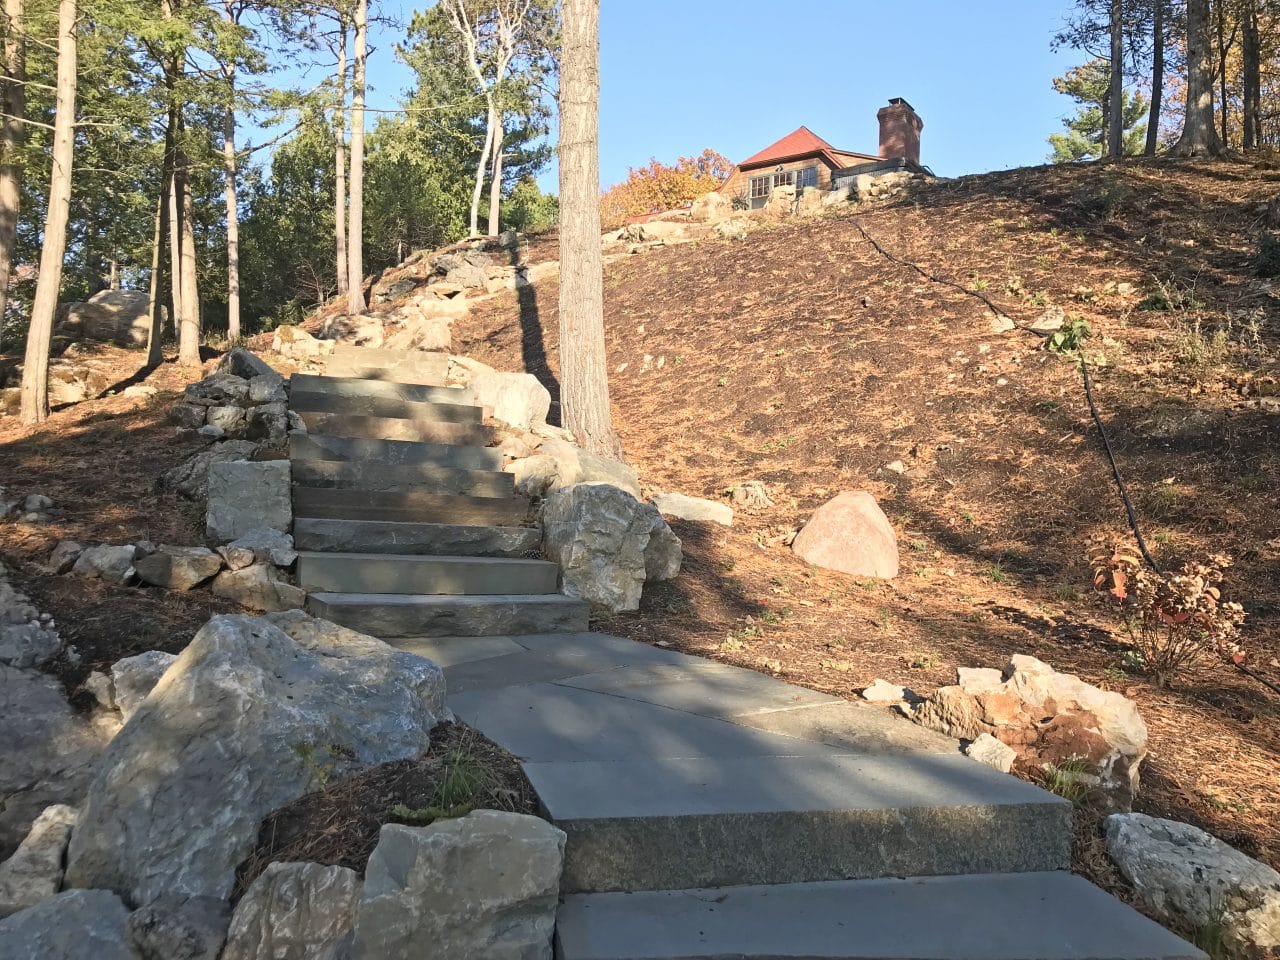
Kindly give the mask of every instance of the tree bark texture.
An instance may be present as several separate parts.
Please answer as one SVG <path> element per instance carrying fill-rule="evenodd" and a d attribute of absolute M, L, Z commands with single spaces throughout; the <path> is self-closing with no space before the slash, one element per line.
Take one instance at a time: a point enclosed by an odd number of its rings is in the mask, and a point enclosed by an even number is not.
<path fill-rule="evenodd" d="M 350 161 L 350 200 L 348 222 L 348 296 L 347 313 L 352 316 L 363 314 L 366 308 L 363 291 L 363 247 L 362 243 L 363 211 L 364 119 L 368 7 L 367 0 L 358 0 L 354 20 L 354 43 Z"/>
<path fill-rule="evenodd" d="M 1151 157 L 1156 154 L 1159 142 L 1159 127 L 1163 95 L 1165 38 L 1164 23 L 1164 9 L 1166 0 L 1154 0 L 1152 16 L 1152 87 L 1145 147 L 1144 154 Z"/>
<path fill-rule="evenodd" d="M 1218 156 L 1223 148 L 1215 128 L 1212 53 L 1209 0 L 1187 0 L 1187 87 L 1184 125 L 1179 139 L 1170 152 L 1176 156 Z"/>
<path fill-rule="evenodd" d="M 1108 102 L 1108 115 L 1106 155 L 1117 158 L 1124 156 L 1123 77 L 1123 0 L 1111 0 L 1109 21 L 1110 49 Z"/>
<path fill-rule="evenodd" d="M 3 91 L 0 95 L 0 106 L 6 116 L 0 122 L 0 341 L 3 340 L 4 322 L 14 254 L 21 190 L 22 166 L 18 155 L 25 137 L 22 119 L 25 115 L 26 43 L 24 32 L 24 0 L 5 0 L 5 18 L 3 78 Z"/>

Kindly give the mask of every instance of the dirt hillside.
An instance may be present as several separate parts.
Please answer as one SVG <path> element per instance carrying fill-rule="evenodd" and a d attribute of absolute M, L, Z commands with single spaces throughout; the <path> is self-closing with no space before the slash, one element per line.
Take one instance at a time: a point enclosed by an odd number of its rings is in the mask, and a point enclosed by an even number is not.
<path fill-rule="evenodd" d="M 766 482 L 775 506 L 740 514 L 730 530 L 681 525 L 687 572 L 667 588 L 648 591 L 641 615 L 605 625 L 612 630 L 756 668 L 847 697 L 879 676 L 926 693 L 964 665 L 1000 666 L 1011 652 L 1027 652 L 1137 699 L 1152 734 L 1141 809 L 1199 824 L 1254 855 L 1280 866 L 1280 699 L 1230 667 L 1210 667 L 1163 691 L 1126 666 L 1123 634 L 1092 594 L 1085 547 L 1091 533 L 1124 533 L 1126 521 L 1073 364 L 1021 330 L 994 333 L 995 314 L 981 300 L 884 258 L 864 237 L 859 226 L 891 253 L 991 300 L 1000 312 L 1027 326 L 1055 307 L 1093 329 L 1085 347 L 1103 417 L 1153 551 L 1168 566 L 1224 551 L 1235 558 L 1226 592 L 1246 605 L 1249 665 L 1280 683 L 1280 497 L 1280 403 L 1269 394 L 1280 371 L 1280 293 L 1257 272 L 1258 236 L 1275 224 L 1280 173 L 1242 164 L 1130 163 L 1026 169 L 927 184 L 903 199 L 763 228 L 740 241 L 710 240 L 653 250 L 608 266 L 605 279 L 607 339 L 615 424 L 647 487 L 716 498 L 746 479 Z M 786 537 L 835 492 L 863 488 L 877 495 L 898 533 L 904 571 L 894 582 L 860 582 L 808 568 L 785 546 Z M 551 281 L 483 303 L 455 327 L 454 349 L 503 369 L 530 369 L 557 393 L 557 286 Z"/>

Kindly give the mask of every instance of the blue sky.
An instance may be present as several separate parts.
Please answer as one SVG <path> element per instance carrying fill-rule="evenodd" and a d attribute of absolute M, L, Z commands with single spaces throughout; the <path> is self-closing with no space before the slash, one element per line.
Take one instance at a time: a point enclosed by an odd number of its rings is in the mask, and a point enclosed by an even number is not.
<path fill-rule="evenodd" d="M 1046 137 L 1074 107 L 1051 89 L 1051 78 L 1084 59 L 1077 51 L 1050 52 L 1050 39 L 1074 4 L 1069 0 L 919 0 L 904 4 L 847 0 L 798 6 L 762 0 L 710 3 L 687 0 L 601 0 L 601 174 L 604 187 L 625 178 L 628 167 L 656 158 L 667 162 L 710 146 L 737 162 L 803 124 L 839 148 L 875 154 L 877 147 L 876 111 L 893 96 L 905 97 L 923 118 L 922 160 L 940 175 L 950 176 L 1044 162 Z M 391 50 L 400 31 L 381 30 L 372 37 L 376 48 L 369 65 L 372 106 L 393 108 L 412 78 Z M 378 8 L 406 23 L 420 2 L 389 0 Z M 554 168 L 540 178 L 544 188 L 556 189 Z"/>

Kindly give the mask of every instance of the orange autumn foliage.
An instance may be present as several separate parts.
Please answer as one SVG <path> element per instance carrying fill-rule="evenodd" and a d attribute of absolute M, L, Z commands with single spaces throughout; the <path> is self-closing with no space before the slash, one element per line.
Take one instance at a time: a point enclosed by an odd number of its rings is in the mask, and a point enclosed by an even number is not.
<path fill-rule="evenodd" d="M 722 155 L 708 148 L 696 157 L 680 157 L 674 165 L 665 165 L 653 158 L 646 166 L 629 169 L 628 177 L 605 192 L 601 199 L 602 227 L 612 229 L 621 225 L 630 217 L 677 208 L 719 187 L 733 171 L 735 165 Z"/>

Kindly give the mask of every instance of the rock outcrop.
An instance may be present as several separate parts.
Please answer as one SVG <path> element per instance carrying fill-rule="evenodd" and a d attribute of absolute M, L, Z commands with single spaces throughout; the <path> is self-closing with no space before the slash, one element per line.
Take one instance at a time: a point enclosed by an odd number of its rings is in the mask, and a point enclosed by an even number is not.
<path fill-rule="evenodd" d="M 0 921 L 0 960 L 136 960 L 140 959 L 127 940 L 126 928 L 129 912 L 119 897 L 107 890 L 90 889 L 68 891 Z"/>
<path fill-rule="evenodd" d="M 93 295 L 88 301 L 68 303 L 57 329 L 58 336 L 114 343 L 128 347 L 145 347 L 148 341 L 151 322 L 148 293 L 143 291 L 121 290 L 103 290 Z"/>
<path fill-rule="evenodd" d="M 116 890 L 141 906 L 169 893 L 226 898 L 231 892 L 236 867 L 254 846 L 261 821 L 270 812 L 314 788 L 318 775 L 339 777 L 366 767 L 418 755 L 429 743 L 429 732 L 444 712 L 444 675 L 434 664 L 371 638 L 298 614 L 273 619 L 218 615 L 200 630 L 106 750 L 87 795 L 68 853 L 67 885 Z"/>
<path fill-rule="evenodd" d="M 232 919 L 222 960 L 347 960 L 362 883 L 355 871 L 339 866 L 323 866 L 312 863 L 277 863 L 270 864 L 254 881 L 238 904 Z"/>
<path fill-rule="evenodd" d="M 58 893 L 63 876 L 63 859 L 77 815 L 76 808 L 64 805 L 53 805 L 42 812 L 17 850 L 9 859 L 0 864 L 0 918 L 43 902 Z"/>

